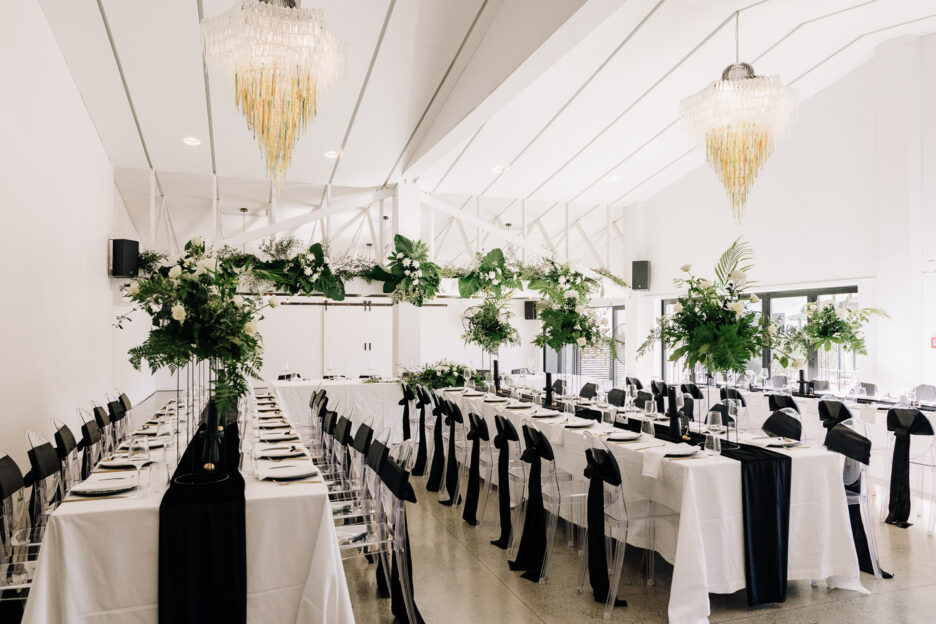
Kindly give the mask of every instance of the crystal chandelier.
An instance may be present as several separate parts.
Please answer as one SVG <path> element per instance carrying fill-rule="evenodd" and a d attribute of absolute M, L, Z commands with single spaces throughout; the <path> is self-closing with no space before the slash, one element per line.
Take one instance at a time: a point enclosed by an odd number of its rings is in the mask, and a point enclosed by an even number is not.
<path fill-rule="evenodd" d="M 267 173 L 277 188 L 286 174 L 296 143 L 316 114 L 318 98 L 332 89 L 343 74 L 347 54 L 345 42 L 326 27 L 322 10 L 296 8 L 295 0 L 239 0 L 231 9 L 220 15 L 202 20 L 201 29 L 206 61 L 213 70 L 233 80 L 235 108 L 244 115 L 249 129 L 253 132 L 265 160 Z"/>
<path fill-rule="evenodd" d="M 680 109 L 694 139 L 705 145 L 707 161 L 712 165 L 726 189 L 732 213 L 739 224 L 744 213 L 748 196 L 756 176 L 774 150 L 777 143 L 784 138 L 797 107 L 796 92 L 782 83 L 779 76 L 757 77 L 751 64 L 740 62 L 738 39 L 738 13 L 736 13 L 736 61 L 723 71 L 721 79 L 713 82 L 701 91 L 683 100 Z"/>

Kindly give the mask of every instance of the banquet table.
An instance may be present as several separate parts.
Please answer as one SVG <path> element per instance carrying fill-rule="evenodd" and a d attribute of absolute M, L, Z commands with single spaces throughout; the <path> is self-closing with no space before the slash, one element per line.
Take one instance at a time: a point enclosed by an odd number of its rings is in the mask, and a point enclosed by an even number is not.
<path fill-rule="evenodd" d="M 67 623 L 156 623 L 158 618 L 159 493 L 140 498 L 125 498 L 77 500 L 68 498 L 52 513 L 39 554 L 39 561 L 23 617 L 24 624 Z M 354 622 L 351 605 L 331 514 L 326 486 L 322 483 L 297 483 L 287 487 L 245 475 L 245 502 L 247 578 L 247 621 L 261 623 Z M 134 420 L 138 423 L 152 416 L 156 401 L 144 403 L 134 408 Z"/>
<path fill-rule="evenodd" d="M 639 494 L 661 503 L 680 513 L 678 532 L 664 524 L 657 526 L 655 547 L 658 553 L 674 566 L 668 611 L 670 622 L 675 624 L 707 622 L 710 610 L 708 593 L 732 593 L 746 587 L 744 560 L 741 463 L 722 456 L 701 457 L 688 460 L 663 460 L 660 478 L 643 477 L 642 445 L 608 443 L 623 470 L 629 475 L 629 486 L 640 490 Z M 788 580 L 825 580 L 829 586 L 865 592 L 860 583 L 858 561 L 853 542 L 842 479 L 842 457 L 814 445 L 790 449 L 770 449 L 792 456 L 791 497 L 788 566 Z M 550 441 L 559 467 L 584 480 L 586 442 L 582 429 L 566 429 L 564 419 L 570 415 L 556 413 L 556 418 L 535 421 Z M 446 392 L 446 397 L 457 402 L 461 410 L 481 415 L 493 431 L 495 413 L 506 417 L 519 427 L 532 411 L 507 409 L 508 403 L 486 403 L 483 397 L 464 397 L 461 392 Z M 646 545 L 645 536 L 640 529 L 628 532 L 628 543 L 641 547 Z M 593 433 L 620 431 L 608 423 L 597 423 L 588 429 Z"/>
<path fill-rule="evenodd" d="M 329 408 L 334 409 L 338 405 L 342 414 L 346 414 L 353 409 L 350 418 L 356 428 L 366 417 L 374 417 L 372 428 L 377 432 L 388 426 L 391 430 L 390 442 L 403 441 L 402 416 L 403 407 L 399 403 L 403 397 L 400 382 L 364 383 L 358 380 L 342 379 L 303 379 L 301 380 L 282 380 L 271 383 L 289 414 L 299 423 L 304 423 L 310 417 L 309 402 L 313 393 L 320 387 L 326 389 L 329 400 Z"/>

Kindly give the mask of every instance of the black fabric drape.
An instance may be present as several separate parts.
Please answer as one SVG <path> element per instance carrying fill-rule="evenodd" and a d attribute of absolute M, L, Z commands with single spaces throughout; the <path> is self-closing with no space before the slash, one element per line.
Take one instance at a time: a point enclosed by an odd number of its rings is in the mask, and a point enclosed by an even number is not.
<path fill-rule="evenodd" d="M 737 449 L 723 448 L 722 455 L 741 461 L 742 485 L 742 504 L 744 523 L 745 568 L 748 602 L 750 606 L 773 602 L 784 602 L 786 597 L 788 562 L 791 473 L 792 462 L 791 457 L 755 446 L 742 445 Z"/>
<path fill-rule="evenodd" d="M 498 450 L 497 470 L 498 478 L 498 505 L 500 525 L 500 536 L 495 540 L 490 543 L 502 549 L 507 549 L 512 528 L 510 512 L 510 480 L 509 473 L 510 453 L 509 446 L 511 441 L 519 442 L 514 426 L 502 416 L 496 415 L 495 422 L 497 433 L 494 440 L 494 445 Z"/>
<path fill-rule="evenodd" d="M 606 539 L 605 530 L 604 485 L 621 486 L 621 475 L 616 462 L 605 450 L 592 448 L 585 451 L 587 464 L 584 473 L 589 482 L 587 498 L 587 523 L 588 573 L 595 601 L 603 603 L 607 601 L 610 585 L 608 574 L 605 543 Z M 616 600 L 616 606 L 626 606 L 626 600 Z"/>
<path fill-rule="evenodd" d="M 454 403 L 447 401 L 446 406 L 447 415 L 445 423 L 449 428 L 448 452 L 446 459 L 445 482 L 445 489 L 450 498 L 440 503 L 446 506 L 451 506 L 457 504 L 456 499 L 459 475 L 456 453 L 456 437 L 457 425 L 463 422 L 460 411 Z"/>
<path fill-rule="evenodd" d="M 546 549 L 546 522 L 541 483 L 542 461 L 538 438 L 532 430 L 522 427 L 526 447 L 520 459 L 529 464 L 528 485 L 525 519 L 515 561 L 509 562 L 510 570 L 524 570 L 522 577 L 538 583 Z"/>
<path fill-rule="evenodd" d="M 426 489 L 432 492 L 436 492 L 440 491 L 445 464 L 444 444 L 443 433 L 445 407 L 441 400 L 436 399 L 432 414 L 436 419 L 434 430 L 434 440 L 433 438 L 434 449 L 432 461 L 429 474 L 426 485 Z"/>
<path fill-rule="evenodd" d="M 775 412 L 782 409 L 787 408 L 791 409 L 798 413 L 800 412 L 799 408 L 792 396 L 781 394 L 772 394 L 768 396 L 768 406 L 771 412 Z"/>
<path fill-rule="evenodd" d="M 412 503 L 417 502 L 414 490 L 409 482 L 409 474 L 393 458 L 385 457 L 381 464 L 379 475 L 381 480 L 394 495 L 404 501 Z M 405 606 L 405 602 L 397 557 L 398 553 L 394 551 L 391 555 L 390 593 L 391 603 L 391 611 L 395 618 L 404 624 L 424 624 L 424 620 L 414 600 L 415 621 L 411 622 L 408 617 Z M 404 503 L 403 517 L 406 560 L 410 587 L 413 588 L 413 568 L 409 535 Z M 378 580 L 383 578 L 382 572 L 378 569 Z M 382 567 L 383 562 L 379 561 L 378 567 Z"/>
<path fill-rule="evenodd" d="M 159 534 L 159 623 L 164 624 L 219 622 L 230 624 L 247 622 L 247 582 L 244 481 L 238 470 L 238 430 L 236 422 L 225 425 L 218 468 L 229 475 L 227 479 L 218 483 L 198 485 L 180 485 L 173 481 L 163 497 L 160 507 Z M 197 471 L 201 464 L 202 438 L 197 435 L 186 449 L 175 475 Z"/>
<path fill-rule="evenodd" d="M 802 424 L 796 416 L 799 413 L 789 407 L 784 407 L 773 412 L 763 424 L 762 429 L 767 435 L 789 438 L 796 440 L 801 440 L 802 434 Z"/>
<path fill-rule="evenodd" d="M 849 409 L 840 401 L 832 399 L 823 399 L 818 402 L 818 412 L 823 425 L 827 429 L 831 429 L 843 421 L 853 418 L 853 416 Z"/>
<path fill-rule="evenodd" d="M 474 526 L 478 525 L 477 509 L 480 487 L 480 443 L 486 439 L 482 431 L 483 422 L 473 413 L 469 413 L 470 428 L 467 437 L 471 444 L 470 452 L 469 473 L 465 495 L 465 502 L 462 517 L 469 525 Z"/>
<path fill-rule="evenodd" d="M 912 523 L 907 522 L 910 512 L 910 475 L 909 456 L 911 435 L 934 435 L 933 427 L 919 409 L 908 408 L 891 408 L 887 414 L 887 428 L 895 434 L 890 483 L 889 511 L 885 522 L 902 528 L 910 527 Z"/>
<path fill-rule="evenodd" d="M 408 441 L 411 437 L 410 420 L 410 404 L 416 397 L 413 392 L 406 383 L 401 383 L 403 397 L 398 404 L 403 406 L 402 424 L 403 434 L 403 439 Z"/>
<path fill-rule="evenodd" d="M 419 411 L 419 415 L 417 451 L 415 462 L 412 469 L 411 474 L 418 476 L 424 475 L 426 471 L 427 452 L 426 429 L 426 407 L 430 402 L 421 386 L 416 388 L 417 399 L 417 403 L 416 407 Z"/>

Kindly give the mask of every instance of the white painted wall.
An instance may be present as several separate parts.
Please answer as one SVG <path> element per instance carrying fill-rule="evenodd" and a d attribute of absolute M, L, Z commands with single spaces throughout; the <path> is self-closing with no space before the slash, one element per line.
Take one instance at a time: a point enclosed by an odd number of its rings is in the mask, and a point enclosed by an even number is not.
<path fill-rule="evenodd" d="M 119 349 L 112 324 L 117 310 L 115 284 L 107 275 L 107 239 L 109 235 L 136 237 L 132 226 L 121 214 L 123 206 L 114 196 L 113 170 L 38 3 L 9 3 L 0 22 L 0 77 L 6 87 L 0 91 L 0 212 L 4 225 L 0 232 L 0 267 L 6 297 L 0 309 L 0 327 L 3 356 L 0 360 L 0 394 L 4 401 L 4 415 L 0 422 L 0 452 L 9 452 L 25 471 L 27 467 L 24 433 L 29 428 L 51 437 L 51 418 L 57 417 L 73 425 L 77 423 L 76 408 L 100 400 L 119 383 L 136 402 L 152 391 L 144 376 L 132 375 L 116 356 Z"/>
<path fill-rule="evenodd" d="M 936 37 L 894 39 L 879 46 L 874 59 L 801 104 L 799 118 L 788 141 L 772 156 L 756 182 L 741 226 L 732 221 L 724 191 L 710 167 L 700 167 L 648 201 L 627 208 L 632 259 L 651 260 L 651 291 L 632 294 L 628 307 L 628 368 L 645 379 L 660 372 L 660 353 L 636 360 L 633 350 L 643 340 L 660 311 L 660 301 L 675 292 L 672 282 L 683 263 L 691 263 L 698 274 L 710 275 L 719 254 L 739 235 L 754 245 L 756 267 L 752 275 L 761 290 L 787 290 L 825 286 L 858 285 L 860 305 L 885 308 L 892 318 L 872 321 L 868 331 L 869 355 L 859 362 L 862 377 L 889 391 L 936 380 L 936 351 L 930 349 L 929 337 L 936 334 L 936 287 L 931 277 L 936 267 L 936 112 Z"/>

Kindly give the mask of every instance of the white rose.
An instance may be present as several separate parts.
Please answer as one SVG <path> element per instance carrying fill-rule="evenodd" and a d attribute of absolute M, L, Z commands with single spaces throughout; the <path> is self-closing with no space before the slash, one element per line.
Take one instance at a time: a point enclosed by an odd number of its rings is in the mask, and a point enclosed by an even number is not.
<path fill-rule="evenodd" d="M 684 308 L 682 304 L 678 302 L 677 301 L 674 305 L 674 313 L 678 313 L 682 312 Z"/>
<path fill-rule="evenodd" d="M 134 296 L 140 293 L 140 289 L 139 284 L 136 280 L 130 283 L 127 292 L 130 296 Z"/>
<path fill-rule="evenodd" d="M 776 335 L 778 331 L 778 326 L 774 323 L 770 323 L 767 328 L 768 334 L 772 336 Z"/>
<path fill-rule="evenodd" d="M 586 339 L 583 337 L 579 337 L 581 338 L 578 338 L 576 342 L 577 342 L 578 346 L 582 347 L 585 346 L 586 342 Z"/>
<path fill-rule="evenodd" d="M 176 264 L 169 270 L 168 275 L 171 279 L 178 279 L 182 272 L 182 268 L 180 265 Z"/>
<path fill-rule="evenodd" d="M 245 333 L 252 336 L 256 334 L 258 328 L 258 324 L 255 319 L 251 319 L 245 324 L 244 329 Z"/>
<path fill-rule="evenodd" d="M 408 270 L 404 270 L 404 275 L 409 276 L 411 275 L 411 271 L 407 269 Z"/>
<path fill-rule="evenodd" d="M 279 298 L 274 295 L 270 295 L 267 300 L 268 305 L 273 308 L 278 307 L 280 304 Z"/>
<path fill-rule="evenodd" d="M 494 272 L 492 271 L 488 273 L 488 278 L 492 280 L 495 279 L 496 276 Z"/>
<path fill-rule="evenodd" d="M 744 302 L 739 300 L 728 304 L 728 308 L 735 313 L 736 317 L 739 318 L 743 315 L 745 310 L 745 306 Z"/>
<path fill-rule="evenodd" d="M 730 274 L 729 279 L 737 285 L 741 285 L 745 284 L 747 280 L 747 276 L 745 272 L 739 270 L 735 270 Z"/>
<path fill-rule="evenodd" d="M 690 272 L 691 268 L 691 264 L 685 264 L 680 267 L 680 270 L 687 273 Z"/>
<path fill-rule="evenodd" d="M 418 277 L 422 277 L 423 275 L 423 273 L 421 269 L 418 269 L 415 273 L 416 276 Z"/>
<path fill-rule="evenodd" d="M 795 369 L 802 369 L 806 362 L 804 358 L 795 358 L 791 366 Z"/>
<path fill-rule="evenodd" d="M 707 289 L 711 287 L 711 283 L 708 279 L 703 279 L 699 281 L 699 287 L 703 289 Z"/>
<path fill-rule="evenodd" d="M 172 318 L 180 323 L 184 323 L 186 316 L 186 312 L 184 306 L 181 304 L 177 304 L 171 307 L 171 314 Z"/>
<path fill-rule="evenodd" d="M 191 239 L 190 242 L 193 246 L 199 247 L 203 247 L 205 243 L 204 238 L 200 236 L 196 236 Z"/>
<path fill-rule="evenodd" d="M 564 276 L 560 276 L 558 281 L 560 285 L 564 285 L 566 282 L 566 277 Z"/>
<path fill-rule="evenodd" d="M 415 260 L 413 260 L 411 266 L 414 268 L 418 269 L 420 265 L 419 261 Z"/>
<path fill-rule="evenodd" d="M 749 299 L 752 304 L 756 304 L 760 301 L 759 297 L 755 294 L 751 294 L 750 299 Z"/>
<path fill-rule="evenodd" d="M 311 276 L 313 274 L 313 270 L 311 267 L 307 266 L 303 269 L 303 273 L 307 276 Z"/>

